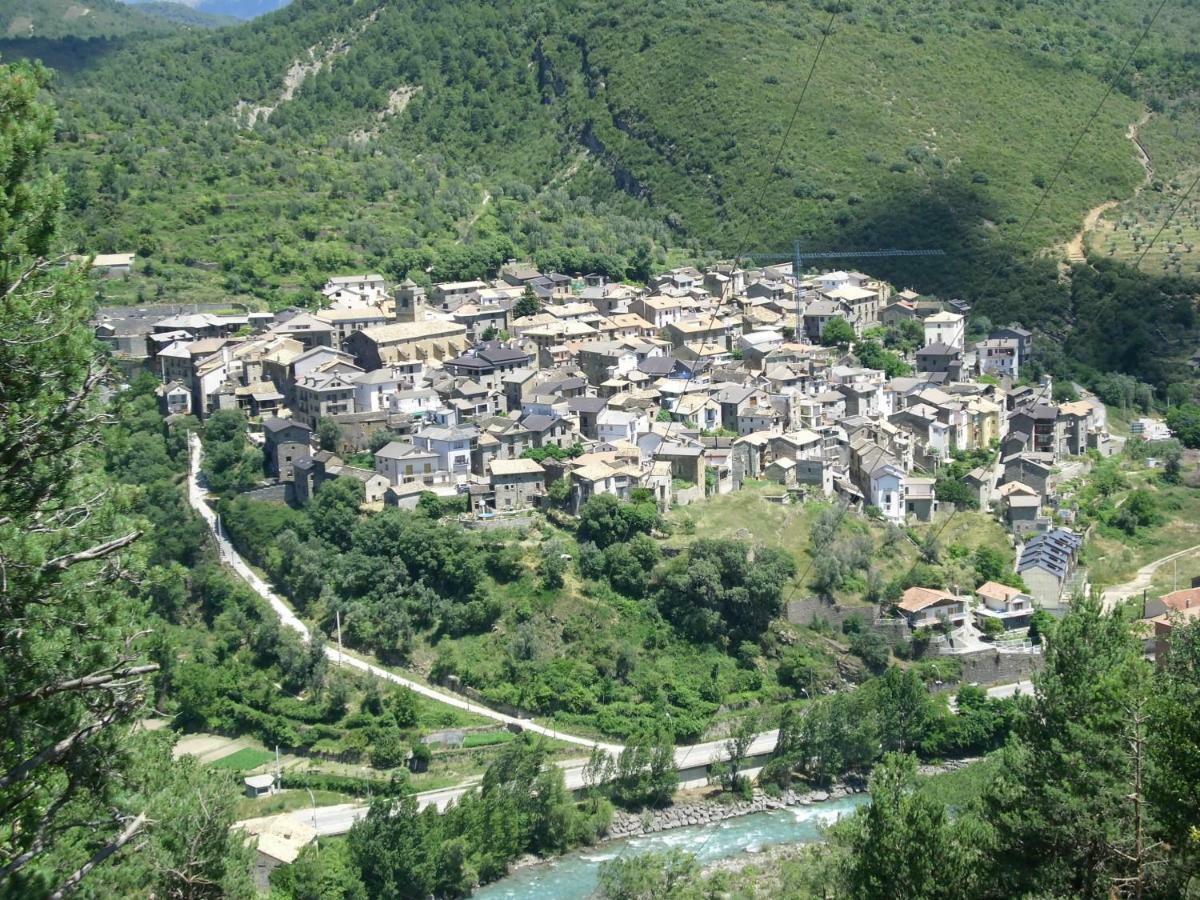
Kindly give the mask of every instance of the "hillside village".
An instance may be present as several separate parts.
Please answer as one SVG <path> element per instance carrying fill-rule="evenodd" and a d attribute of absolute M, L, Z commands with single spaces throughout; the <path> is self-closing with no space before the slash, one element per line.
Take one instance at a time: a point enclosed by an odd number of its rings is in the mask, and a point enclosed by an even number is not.
<path fill-rule="evenodd" d="M 1009 629 L 1027 627 L 1033 603 L 1057 613 L 1084 583 L 1070 497 L 1060 496 L 1061 462 L 1094 451 L 1107 457 L 1123 442 L 1108 432 L 1104 405 L 1092 399 L 1053 403 L 1050 379 L 1024 380 L 1036 337 L 1016 324 L 968 338 L 968 306 L 900 290 L 860 272 L 838 271 L 796 278 L 789 265 L 761 269 L 677 268 L 642 286 L 547 273 L 514 262 L 495 280 L 440 283 L 427 290 L 408 279 L 393 287 L 372 273 L 330 278 L 320 311 L 155 314 L 149 311 L 111 310 L 96 327 L 122 361 L 158 373 L 163 414 L 205 417 L 220 409 L 241 409 L 257 430 L 271 484 L 259 494 L 304 506 L 325 481 L 349 477 L 363 482 L 366 507 L 414 507 L 423 493 L 468 497 L 471 516 L 508 518 L 551 504 L 575 513 L 592 496 L 649 490 L 663 510 L 766 481 L 783 485 L 793 498 L 824 497 L 896 524 L 928 522 L 955 503 L 995 511 L 1021 548 L 1016 565 L 1029 594 L 991 584 L 975 601 L 977 625 L 991 618 Z M 951 593 L 913 588 L 897 605 L 913 629 L 941 620 L 960 625 L 970 606 Z"/>

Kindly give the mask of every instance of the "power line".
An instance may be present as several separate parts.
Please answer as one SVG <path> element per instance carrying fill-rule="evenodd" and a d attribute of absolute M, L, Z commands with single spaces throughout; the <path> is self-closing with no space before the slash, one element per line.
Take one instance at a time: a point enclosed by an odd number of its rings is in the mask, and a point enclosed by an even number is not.
<path fill-rule="evenodd" d="M 1198 174 L 1186 191 L 1185 191 L 1150 241 L 1139 256 L 1135 264 L 1135 268 L 1140 266 L 1144 258 L 1180 209 L 1200 181 L 1200 174 Z"/>
<path fill-rule="evenodd" d="M 823 30 L 821 38 L 791 115 L 771 164 L 764 173 L 760 190 L 756 198 L 754 206 L 761 207 L 771 184 L 771 176 L 779 162 L 798 117 L 799 112 L 812 80 L 818 62 L 831 32 L 837 13 L 836 9 L 831 15 L 827 24 Z M 753 219 L 748 214 L 730 274 L 737 272 L 748 242 Z M 689 387 L 697 371 L 705 362 L 700 358 L 689 371 L 680 394 L 680 400 L 685 398 Z M 676 422 L 673 420 L 668 426 L 660 444 L 652 459 L 657 460 L 659 453 L 667 443 Z M 706 333 L 716 320 L 721 304 L 717 303 L 714 308 L 705 329 Z M 701 352 L 705 349 L 708 339 L 706 335 L 701 342 Z"/>
<path fill-rule="evenodd" d="M 1034 207 L 1022 224 L 1013 243 L 1019 245 L 1029 226 L 1041 210 L 1047 198 L 1056 185 L 1084 138 L 1095 122 L 1103 106 L 1115 89 L 1122 76 L 1131 64 L 1137 52 L 1168 1 L 1162 0 L 1138 37 L 1121 67 L 1111 80 L 1106 90 L 1051 179 L 1047 184 Z M 983 297 L 1005 265 L 1002 261 L 993 271 L 978 293 Z"/>

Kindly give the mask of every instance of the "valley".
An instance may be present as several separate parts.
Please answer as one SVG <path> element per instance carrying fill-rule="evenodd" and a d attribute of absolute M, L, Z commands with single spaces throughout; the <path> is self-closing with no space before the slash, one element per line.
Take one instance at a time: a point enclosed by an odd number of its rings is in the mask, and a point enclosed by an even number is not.
<path fill-rule="evenodd" d="M 438 900 L 468 896 L 984 900 L 1012 897 L 1176 898 L 1200 891 L 1200 343 L 1200 6 L 1167 0 L 905 0 L 877 5 L 775 0 L 186 0 L 15 0 L 0 11 L 0 813 L 0 899 L 168 897 L 178 900 Z"/>

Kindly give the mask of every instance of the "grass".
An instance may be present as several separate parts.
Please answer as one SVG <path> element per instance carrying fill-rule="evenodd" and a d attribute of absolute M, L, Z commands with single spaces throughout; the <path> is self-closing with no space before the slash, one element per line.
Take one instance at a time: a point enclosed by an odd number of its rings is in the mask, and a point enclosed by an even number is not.
<path fill-rule="evenodd" d="M 1186 106 L 1154 114 L 1138 133 L 1150 159 L 1155 174 L 1151 184 L 1127 198 L 1104 216 L 1088 241 L 1089 250 L 1095 255 L 1116 257 L 1130 262 L 1142 258 L 1141 269 L 1152 274 L 1175 274 L 1196 276 L 1200 271 L 1200 197 L 1190 196 L 1180 207 L 1152 247 L 1145 249 L 1172 212 L 1197 174 L 1196 143 L 1200 135 L 1200 112 Z"/>
<path fill-rule="evenodd" d="M 244 797 L 237 802 L 236 815 L 238 820 L 276 815 L 300 809 L 310 808 L 314 804 L 319 807 L 359 802 L 357 798 L 336 792 L 320 790 L 313 790 L 311 799 L 308 790 L 290 790 L 284 789 L 268 797 L 256 798 Z"/>
<path fill-rule="evenodd" d="M 1129 487 L 1116 496 L 1116 503 L 1133 490 L 1142 488 L 1154 495 L 1164 520 L 1160 525 L 1142 529 L 1133 537 L 1113 528 L 1097 524 L 1085 549 L 1085 558 L 1091 583 L 1097 587 L 1112 586 L 1132 579 L 1139 568 L 1159 558 L 1200 544 L 1200 469 L 1185 469 L 1185 484 L 1171 485 L 1162 482 L 1158 470 L 1147 470 L 1139 463 L 1129 461 L 1124 468 Z M 1174 566 L 1168 564 L 1157 571 L 1154 581 L 1156 591 L 1169 587 L 1174 580 Z M 1185 573 L 1200 573 L 1194 558 L 1188 557 L 1180 561 L 1180 583 L 1184 586 Z"/>
<path fill-rule="evenodd" d="M 675 531 L 665 544 L 669 548 L 682 549 L 697 539 L 735 539 L 788 551 L 795 557 L 798 568 L 796 594 L 804 593 L 810 560 L 811 530 L 823 510 L 830 508 L 827 502 L 781 503 L 771 499 L 784 496 L 787 490 L 772 482 L 748 480 L 741 491 L 708 499 L 703 503 L 672 511 L 669 517 Z M 881 523 L 867 518 L 856 512 L 847 512 L 839 526 L 838 537 L 868 533 L 878 547 L 887 528 Z M 915 560 L 915 548 L 902 542 L 895 554 L 878 560 L 887 578 L 902 572 L 906 563 Z M 852 591 L 839 592 L 838 601 L 853 603 L 861 599 Z"/>
<path fill-rule="evenodd" d="M 234 772 L 249 772 L 273 760 L 275 755 L 269 751 L 253 748 L 242 748 L 229 755 L 221 757 L 207 764 L 212 768 L 227 770 Z"/>
<path fill-rule="evenodd" d="M 496 731 L 498 732 L 476 733 L 467 734 L 462 745 L 464 749 L 492 746 L 507 743 L 515 739 L 516 735 L 508 731 Z"/>
<path fill-rule="evenodd" d="M 926 796 L 953 809 L 960 808 L 979 798 L 994 775 L 998 764 L 994 757 L 986 757 L 964 767 L 930 776 L 922 781 L 920 789 Z"/>
<path fill-rule="evenodd" d="M 1200 550 L 1159 567 L 1154 576 L 1148 593 L 1151 597 L 1191 587 L 1194 581 L 1200 578 Z M 1200 544 L 1200 537 L 1196 543 Z"/>
<path fill-rule="evenodd" d="M 673 511 L 670 517 L 676 531 L 666 542 L 667 546 L 681 549 L 697 538 L 735 538 L 790 551 L 798 562 L 798 579 L 805 579 L 811 558 L 811 529 L 821 513 L 829 504 L 819 501 L 796 504 L 783 504 L 766 499 L 784 494 L 784 488 L 769 482 L 749 482 L 742 491 L 710 499 L 701 504 Z M 933 523 L 913 527 L 918 536 L 940 531 L 939 541 L 943 549 L 957 544 L 972 551 L 985 545 L 1012 554 L 1012 546 L 1002 526 L 987 513 L 965 510 L 950 518 L 948 514 L 940 514 Z M 884 551 L 877 551 L 871 560 L 886 580 L 904 574 L 917 560 L 917 549 L 910 541 L 902 539 Z M 838 538 L 859 534 L 869 535 L 877 548 L 882 547 L 887 529 L 885 524 L 854 512 L 847 512 L 839 525 Z M 837 593 L 836 599 L 842 603 L 862 602 L 861 591 L 851 587 Z M 796 595 L 804 595 L 808 584 L 797 584 Z"/>
<path fill-rule="evenodd" d="M 956 513 L 939 513 L 932 523 L 914 526 L 914 531 L 923 537 L 931 532 L 938 535 L 938 540 L 943 548 L 958 545 L 973 551 L 982 547 L 987 547 L 1011 554 L 1013 549 L 1006 531 L 994 517 L 981 511 L 963 510 Z"/>
<path fill-rule="evenodd" d="M 959 768 L 929 776 L 923 780 L 920 789 L 925 796 L 947 805 L 952 810 L 959 809 L 981 796 L 991 780 L 995 776 L 998 763 L 995 756 L 987 756 L 960 769 Z"/>

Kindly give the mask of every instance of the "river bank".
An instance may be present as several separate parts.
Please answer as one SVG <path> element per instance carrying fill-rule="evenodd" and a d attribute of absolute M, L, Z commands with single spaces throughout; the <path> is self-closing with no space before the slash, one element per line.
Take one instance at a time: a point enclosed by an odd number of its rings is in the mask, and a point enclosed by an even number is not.
<path fill-rule="evenodd" d="M 703 867 L 738 857 L 765 860 L 768 852 L 780 845 L 794 846 L 821 840 L 824 828 L 868 801 L 865 794 L 856 794 L 842 799 L 732 817 L 709 825 L 670 828 L 654 834 L 612 840 L 514 870 L 503 879 L 478 889 L 473 896 L 481 900 L 581 900 L 592 897 L 597 887 L 601 865 L 611 860 L 678 849 L 693 855 Z"/>
<path fill-rule="evenodd" d="M 806 806 L 848 798 L 868 791 L 868 776 L 850 775 L 833 782 L 827 790 L 812 788 L 790 788 L 774 796 L 756 787 L 751 799 L 732 799 L 726 794 L 695 795 L 692 791 L 680 793 L 675 803 L 663 809 L 637 812 L 615 811 L 608 833 L 601 842 L 649 835 L 682 827 L 711 825 L 733 818 L 797 806 Z M 927 777 L 958 770 L 976 762 L 978 758 L 966 758 L 919 766 L 918 773 Z"/>
<path fill-rule="evenodd" d="M 791 788 L 773 796 L 756 787 L 750 799 L 730 799 L 728 795 L 717 793 L 704 794 L 694 791 L 680 792 L 672 805 L 662 809 L 631 812 L 616 810 L 607 832 L 597 843 L 577 849 L 574 853 L 586 853 L 602 850 L 606 844 L 657 835 L 682 829 L 712 826 L 735 819 L 797 807 L 808 807 L 852 799 L 867 792 L 868 776 L 852 775 L 832 783 L 827 790 L 812 788 Z M 975 757 L 919 766 L 918 774 L 927 777 L 959 770 L 979 760 Z M 513 863 L 512 872 L 554 863 L 542 857 L 527 855 Z"/>
<path fill-rule="evenodd" d="M 681 827 L 713 825 L 729 819 L 797 806 L 806 806 L 849 797 L 867 790 L 866 778 L 851 776 L 851 778 L 834 784 L 827 790 L 788 789 L 773 797 L 757 787 L 750 799 L 731 799 L 726 795 L 692 797 L 678 801 L 665 809 L 636 812 L 616 811 L 603 842 L 650 835 Z"/>

